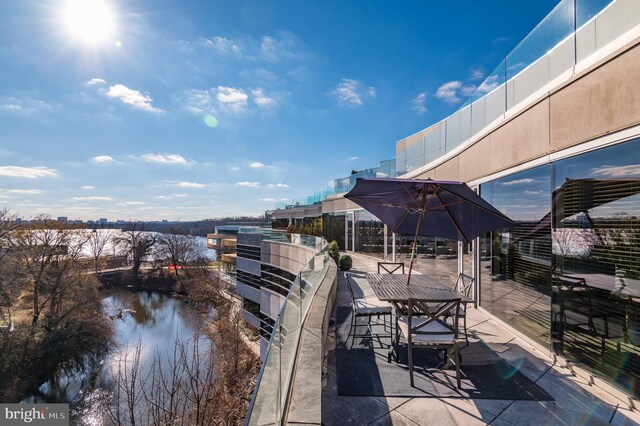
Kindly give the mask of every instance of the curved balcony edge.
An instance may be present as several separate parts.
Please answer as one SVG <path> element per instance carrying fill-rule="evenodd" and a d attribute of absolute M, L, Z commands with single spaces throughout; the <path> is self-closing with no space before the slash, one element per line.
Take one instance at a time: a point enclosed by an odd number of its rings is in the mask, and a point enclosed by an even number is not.
<path fill-rule="evenodd" d="M 338 270 L 334 262 L 330 260 L 328 272 L 319 287 L 312 302 L 302 329 L 298 350 L 298 356 L 295 365 L 292 385 L 289 391 L 289 399 L 288 408 L 284 417 L 285 423 L 302 424 L 320 424 L 321 412 L 322 379 L 324 372 L 324 365 L 325 355 L 328 351 L 328 330 L 336 299 Z"/>

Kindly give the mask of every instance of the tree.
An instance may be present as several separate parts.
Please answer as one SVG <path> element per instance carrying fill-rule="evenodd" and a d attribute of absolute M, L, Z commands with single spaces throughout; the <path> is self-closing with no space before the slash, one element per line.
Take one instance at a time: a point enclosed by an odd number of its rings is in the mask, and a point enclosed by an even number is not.
<path fill-rule="evenodd" d="M 18 278 L 19 278 L 19 269 L 16 265 L 16 258 L 13 251 L 11 250 L 12 238 L 11 234 L 16 227 L 15 216 L 11 215 L 6 207 L 0 210 L 0 265 L 2 265 L 2 272 L 0 275 L 0 330 L 8 332 L 12 329 L 13 325 L 11 314 L 11 308 L 19 296 L 20 290 Z"/>
<path fill-rule="evenodd" d="M 122 234 L 115 238 L 116 244 L 121 247 L 130 258 L 132 263 L 132 277 L 134 282 L 139 282 L 139 272 L 142 262 L 153 252 L 157 239 L 156 234 L 144 231 L 144 222 L 134 222 L 127 228 L 122 230 Z"/>
<path fill-rule="evenodd" d="M 28 286 L 33 300 L 32 329 L 35 329 L 44 308 L 51 303 L 56 303 L 57 296 L 65 270 L 61 265 L 74 261 L 79 257 L 82 247 L 86 240 L 80 234 L 79 230 L 66 230 L 59 222 L 51 220 L 46 216 L 41 216 L 28 225 L 22 226 L 13 232 L 12 245 L 12 250 L 18 257 L 22 267 L 28 277 Z"/>
<path fill-rule="evenodd" d="M 94 259 L 94 270 L 97 271 L 99 270 L 99 260 L 103 253 L 107 244 L 110 240 L 110 233 L 108 232 L 99 231 L 95 229 L 89 234 L 87 244 L 91 254 Z"/>
<path fill-rule="evenodd" d="M 179 268 L 184 266 L 191 262 L 198 260 L 201 251 L 197 240 L 194 236 L 178 234 L 176 229 L 170 229 L 169 233 L 161 234 L 158 238 L 158 253 L 160 258 L 168 259 L 174 270 L 176 278 L 179 279 Z"/>

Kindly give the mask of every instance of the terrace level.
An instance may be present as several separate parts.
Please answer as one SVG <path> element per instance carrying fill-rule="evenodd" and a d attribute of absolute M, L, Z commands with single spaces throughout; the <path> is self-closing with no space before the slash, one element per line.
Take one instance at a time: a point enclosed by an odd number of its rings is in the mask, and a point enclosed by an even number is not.
<path fill-rule="evenodd" d="M 338 396 L 338 375 L 340 370 L 337 365 L 336 326 L 330 328 L 328 338 L 329 351 L 326 360 L 325 373 L 322 385 L 321 420 L 308 418 L 309 423 L 332 425 L 336 424 L 407 425 L 423 424 L 460 425 L 488 424 L 497 425 L 522 424 L 619 424 L 640 424 L 640 414 L 631 399 L 562 359 L 556 358 L 546 349 L 538 346 L 481 309 L 470 309 L 468 323 L 472 338 L 470 346 L 462 350 L 463 366 L 466 359 L 473 363 L 473 348 L 486 348 L 488 353 L 499 358 L 551 396 L 553 400 L 546 401 L 524 400 L 423 397 L 402 397 L 386 395 L 368 396 Z M 351 305 L 343 272 L 338 275 L 338 288 L 333 316 L 337 319 L 339 310 Z M 354 271 L 375 272 L 377 258 L 353 253 Z M 299 421 L 302 417 L 301 402 L 290 407 Z M 373 292 L 364 285 L 360 289 L 364 296 L 372 296 Z M 339 378 L 349 383 L 349 375 Z M 372 380 L 379 379 L 372 370 Z M 406 392 L 411 393 L 407 379 Z"/>

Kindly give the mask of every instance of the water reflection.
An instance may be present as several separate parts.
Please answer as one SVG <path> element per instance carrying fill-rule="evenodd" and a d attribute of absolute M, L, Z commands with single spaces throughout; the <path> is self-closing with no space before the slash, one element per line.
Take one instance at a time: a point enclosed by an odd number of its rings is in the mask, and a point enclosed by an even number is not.
<path fill-rule="evenodd" d="M 200 320 L 192 306 L 163 294 L 152 292 L 132 292 L 121 290 L 106 292 L 103 301 L 104 310 L 112 317 L 116 344 L 112 351 L 104 358 L 88 364 L 85 372 L 60 373 L 57 377 L 41 386 L 38 393 L 26 400 L 30 402 L 69 402 L 72 409 L 72 419 L 79 424 L 91 425 L 106 424 L 110 422 L 108 414 L 109 405 L 119 389 L 118 377 L 129 367 L 139 351 L 140 376 L 149 375 L 149 368 L 168 368 L 179 354 L 174 351 L 176 342 L 189 340 L 200 326 Z M 197 345 L 192 342 L 185 344 L 188 357 L 196 346 L 199 353 L 204 353 L 210 349 L 208 339 L 199 338 Z M 162 362 L 152 367 L 155 359 Z"/>

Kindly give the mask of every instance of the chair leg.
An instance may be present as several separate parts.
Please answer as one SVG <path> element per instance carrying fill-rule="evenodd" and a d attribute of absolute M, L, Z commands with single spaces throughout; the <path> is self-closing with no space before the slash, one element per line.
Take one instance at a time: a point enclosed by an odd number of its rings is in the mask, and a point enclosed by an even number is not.
<path fill-rule="evenodd" d="M 350 347 L 350 350 L 353 346 L 354 340 L 355 340 L 356 330 L 356 322 L 357 320 L 355 312 L 352 312 L 351 323 L 350 331 L 349 335 L 350 335 L 352 339 Z"/>
<path fill-rule="evenodd" d="M 398 318 L 396 316 L 395 327 L 395 342 L 394 346 L 395 354 L 395 361 L 399 363 L 399 353 L 398 348 L 400 339 L 400 335 L 398 322 Z"/>
<path fill-rule="evenodd" d="M 411 337 L 409 333 L 408 339 L 407 337 L 408 344 L 407 348 L 408 352 L 408 363 L 410 374 L 410 383 L 411 387 L 414 387 L 413 367 L 412 346 Z"/>
<path fill-rule="evenodd" d="M 456 345 L 454 348 L 455 356 L 455 367 L 456 371 L 457 385 L 458 389 L 461 389 L 460 367 L 461 357 L 460 352 L 460 348 Z"/>
<path fill-rule="evenodd" d="M 466 346 L 469 346 L 468 332 L 467 327 L 467 323 L 466 318 L 467 316 L 465 311 L 465 315 L 463 317 L 463 325 L 465 338 L 466 342 Z"/>

